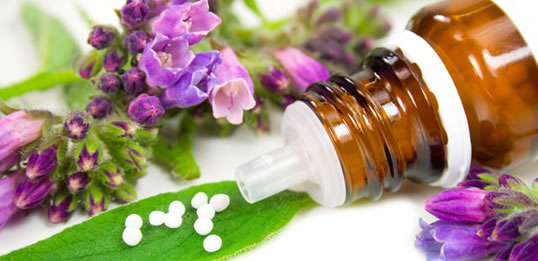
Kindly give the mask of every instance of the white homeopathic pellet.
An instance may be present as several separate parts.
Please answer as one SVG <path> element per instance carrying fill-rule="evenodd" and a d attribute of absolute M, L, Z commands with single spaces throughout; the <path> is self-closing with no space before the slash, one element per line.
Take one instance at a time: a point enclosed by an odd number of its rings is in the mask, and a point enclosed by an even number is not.
<path fill-rule="evenodd" d="M 203 244 L 204 249 L 208 252 L 214 252 L 218 251 L 221 247 L 222 245 L 222 241 L 220 237 L 216 235 L 209 235 L 204 239 Z"/>
<path fill-rule="evenodd" d="M 215 210 L 212 205 L 208 204 L 204 204 L 204 205 L 199 206 L 197 210 L 197 214 L 199 218 L 203 218 L 212 219 L 215 215 Z"/>
<path fill-rule="evenodd" d="M 166 213 L 164 219 L 164 223 L 167 227 L 172 228 L 177 228 L 181 226 L 182 222 L 183 221 L 181 216 L 176 213 Z"/>
<path fill-rule="evenodd" d="M 140 242 L 142 238 L 142 234 L 140 230 L 140 229 L 132 227 L 126 227 L 123 232 L 122 236 L 123 240 L 127 245 L 131 246 L 135 246 Z"/>
<path fill-rule="evenodd" d="M 212 205 L 216 212 L 220 212 L 224 210 L 228 207 L 230 203 L 230 199 L 228 195 L 222 194 L 217 194 L 210 198 L 209 204 Z"/>
<path fill-rule="evenodd" d="M 199 193 L 195 194 L 191 201 L 191 203 L 192 207 L 196 209 L 201 206 L 208 203 L 208 196 L 203 192 L 197 192 Z"/>
<path fill-rule="evenodd" d="M 185 212 L 185 207 L 183 203 L 179 201 L 176 200 L 176 201 L 171 202 L 169 206 L 169 213 L 176 213 L 180 215 L 182 217 Z"/>
<path fill-rule="evenodd" d="M 143 224 L 143 220 L 142 219 L 139 215 L 135 214 L 131 214 L 126 218 L 125 223 L 125 227 L 130 227 L 134 228 L 139 229 L 141 228 Z"/>
<path fill-rule="evenodd" d="M 194 228 L 197 233 L 201 235 L 205 235 L 209 234 L 212 231 L 213 227 L 213 223 L 210 219 L 204 218 L 200 218 L 196 220 L 194 224 Z"/>
<path fill-rule="evenodd" d="M 159 226 L 163 224 L 164 222 L 165 217 L 165 213 L 162 211 L 152 211 L 149 216 L 149 223 L 154 226 Z"/>

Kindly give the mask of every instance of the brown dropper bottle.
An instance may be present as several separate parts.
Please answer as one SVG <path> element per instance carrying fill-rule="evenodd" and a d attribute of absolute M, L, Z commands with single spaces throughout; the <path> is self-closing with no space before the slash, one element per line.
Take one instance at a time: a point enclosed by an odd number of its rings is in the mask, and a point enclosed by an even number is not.
<path fill-rule="evenodd" d="M 359 72 L 351 76 L 334 75 L 326 82 L 315 83 L 304 93 L 304 98 L 287 109 L 283 121 L 286 146 L 238 168 L 237 179 L 240 188 L 247 201 L 254 202 L 290 187 L 306 190 L 321 205 L 338 206 L 364 197 L 378 199 L 384 190 L 398 190 L 404 179 L 451 188 L 464 178 L 472 163 L 496 169 L 506 169 L 534 160 L 538 151 L 538 66 L 533 51 L 538 51 L 538 35 L 532 28 L 532 10 L 537 10 L 538 4 L 532 0 L 520 0 L 516 3 L 508 0 L 451 0 L 425 7 L 411 20 L 406 31 L 397 34 L 382 48 L 377 48 L 363 61 Z"/>

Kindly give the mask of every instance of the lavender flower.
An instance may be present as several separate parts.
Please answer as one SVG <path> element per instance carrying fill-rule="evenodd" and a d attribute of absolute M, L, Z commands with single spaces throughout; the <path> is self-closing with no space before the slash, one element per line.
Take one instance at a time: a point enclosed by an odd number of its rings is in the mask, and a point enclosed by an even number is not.
<path fill-rule="evenodd" d="M 123 88 L 126 93 L 130 95 L 136 95 L 143 91 L 145 83 L 146 76 L 144 72 L 139 69 L 135 67 L 133 67 L 122 75 L 121 78 L 123 84 Z"/>
<path fill-rule="evenodd" d="M 114 189 L 120 187 L 124 180 L 124 176 L 121 169 L 117 166 L 111 162 L 107 162 L 102 165 L 100 175 L 102 180 L 105 185 L 109 187 Z"/>
<path fill-rule="evenodd" d="M 67 191 L 62 191 L 64 192 L 57 193 L 52 200 L 50 206 L 49 205 L 48 218 L 49 222 L 55 224 L 66 221 L 72 214 L 75 211 L 78 204 L 78 196 L 72 194 Z"/>
<path fill-rule="evenodd" d="M 288 77 L 285 73 L 280 70 L 276 68 L 270 68 L 268 73 L 264 74 L 260 74 L 259 77 L 261 84 L 267 89 L 272 92 L 279 92 L 284 90 L 288 88 L 290 81 Z"/>
<path fill-rule="evenodd" d="M 477 231 L 480 225 L 474 225 L 452 224 L 442 221 L 435 222 L 429 225 L 421 219 L 419 224 L 423 231 L 416 237 L 416 246 L 428 254 L 429 259 L 446 260 L 471 260 L 485 258 L 503 249 L 507 245 L 500 243 L 492 242 L 485 238 L 478 236 Z"/>
<path fill-rule="evenodd" d="M 184 74 L 175 85 L 165 90 L 159 97 L 164 108 L 167 109 L 174 107 L 183 108 L 191 107 L 200 104 L 208 98 L 210 92 L 214 88 L 218 81 L 216 77 L 213 73 L 215 69 L 221 62 L 219 51 L 211 51 L 197 54 Z"/>
<path fill-rule="evenodd" d="M 16 153 L 19 148 L 32 142 L 40 137 L 44 121 L 33 119 L 24 111 L 16 111 L 0 119 L 0 161 L 3 161 L 9 157 L 14 153 Z"/>
<path fill-rule="evenodd" d="M 243 119 L 243 110 L 251 110 L 256 104 L 254 97 L 254 88 L 253 83 L 245 67 L 240 62 L 233 50 L 229 48 L 221 49 L 222 64 L 217 67 L 214 72 L 219 82 L 211 91 L 209 99 L 213 109 L 213 114 L 215 118 L 220 118 L 225 117 L 231 124 L 240 124 Z"/>
<path fill-rule="evenodd" d="M 144 49 L 146 45 L 149 40 L 149 38 L 145 32 L 141 30 L 137 30 L 129 33 L 127 35 L 124 40 L 124 44 L 128 51 L 132 53 L 141 53 Z"/>
<path fill-rule="evenodd" d="M 146 0 L 127 0 L 127 2 L 122 8 L 120 12 L 121 16 L 121 22 L 126 25 L 130 28 L 135 28 L 140 26 L 145 23 L 150 10 L 147 4 L 146 5 Z"/>
<path fill-rule="evenodd" d="M 90 179 L 87 173 L 85 172 L 75 172 L 67 177 L 66 182 L 66 183 L 68 190 L 75 194 L 79 192 L 84 190 L 86 188 L 90 181 Z"/>
<path fill-rule="evenodd" d="M 57 150 L 55 146 L 53 146 L 41 151 L 41 152 L 37 150 L 33 152 L 30 156 L 28 160 L 26 171 L 26 175 L 29 179 L 34 180 L 45 176 L 49 176 L 55 168 L 57 164 Z"/>
<path fill-rule="evenodd" d="M 99 82 L 99 89 L 105 93 L 110 94 L 116 93 L 119 89 L 121 87 L 121 83 L 120 79 L 116 76 L 114 72 L 108 72 L 100 77 Z"/>
<path fill-rule="evenodd" d="M 134 121 L 140 124 L 149 125 L 156 124 L 163 115 L 165 111 L 157 97 L 146 95 L 148 94 L 141 94 L 134 100 L 130 103 L 128 111 L 129 117 Z"/>
<path fill-rule="evenodd" d="M 534 235 L 522 242 L 514 246 L 514 247 L 511 252 L 510 257 L 510 261 L 535 261 L 538 256 L 538 234 L 534 234 Z"/>
<path fill-rule="evenodd" d="M 48 195 L 55 190 L 55 185 L 50 181 L 48 177 L 43 177 L 43 178 L 33 181 L 27 178 L 25 179 L 17 186 L 15 194 L 15 202 L 16 206 L 20 209 L 30 209 L 35 207 L 41 204 Z"/>
<path fill-rule="evenodd" d="M 97 167 L 100 155 L 99 151 L 100 150 L 95 148 L 90 150 L 86 144 L 84 144 L 81 150 L 79 154 L 78 152 L 77 163 L 79 167 L 83 172 L 87 172 Z"/>
<path fill-rule="evenodd" d="M 128 203 L 135 200 L 137 196 L 136 192 L 133 186 L 127 183 L 128 182 L 123 182 L 123 183 L 119 188 L 115 190 L 113 195 L 116 201 L 123 204 Z"/>
<path fill-rule="evenodd" d="M 106 53 L 103 58 L 103 68 L 108 72 L 115 72 L 123 65 L 124 61 L 123 57 L 122 57 L 118 51 L 118 50 L 113 49 Z"/>
<path fill-rule="evenodd" d="M 102 96 L 98 96 L 94 98 L 93 98 L 90 103 L 86 106 L 86 110 L 93 118 L 100 119 L 104 118 L 110 114 L 114 109 L 114 104 L 113 106 L 112 101 Z"/>
<path fill-rule="evenodd" d="M 109 202 L 108 195 L 106 195 L 104 190 L 97 184 L 92 184 L 88 189 L 84 191 L 83 196 L 82 202 L 85 208 L 88 212 L 91 217 L 105 211 L 108 207 Z"/>
<path fill-rule="evenodd" d="M 178 5 L 174 5 L 168 8 L 161 13 L 152 24 L 152 29 L 155 34 L 162 34 L 171 38 L 179 36 L 186 36 L 190 45 L 193 45 L 199 42 L 211 31 L 221 23 L 221 19 L 209 10 L 208 0 L 200 0 L 193 4 L 187 1 L 183 4 Z"/>
<path fill-rule="evenodd" d="M 20 160 L 20 153 L 17 151 L 15 151 L 2 160 L 0 162 L 0 174 L 2 174 L 9 170 L 17 164 Z"/>
<path fill-rule="evenodd" d="M 165 88 L 169 87 L 176 83 L 184 72 L 193 59 L 194 55 L 189 48 L 188 40 L 184 37 L 170 38 L 161 34 L 157 34 L 154 40 L 145 48 L 139 63 L 138 68 L 146 73 L 146 82 L 152 87 L 157 87 L 159 86 Z"/>
<path fill-rule="evenodd" d="M 288 47 L 274 52 L 275 56 L 280 62 L 294 81 L 297 87 L 304 91 L 310 84 L 320 81 L 326 81 L 330 76 L 329 71 L 320 63 L 313 59 L 294 47 Z"/>
<path fill-rule="evenodd" d="M 110 27 L 104 26 L 96 26 L 92 31 L 89 36 L 88 41 L 88 43 L 98 50 L 102 49 L 107 48 L 111 45 L 116 36 L 115 30 Z"/>
<path fill-rule="evenodd" d="M 76 139 L 84 139 L 89 129 L 89 123 L 84 115 L 80 113 L 73 113 L 73 114 L 69 116 L 67 120 L 65 121 L 64 126 L 65 129 L 69 138 Z"/>
<path fill-rule="evenodd" d="M 464 189 L 458 189 L 448 190 L 434 196 L 427 201 L 425 205 L 426 210 L 443 221 L 459 223 L 457 222 L 469 222 L 480 223 L 491 217 L 496 213 L 488 207 L 485 198 L 488 193 L 487 191 L 474 188 L 466 188 Z"/>
<path fill-rule="evenodd" d="M 15 203 L 16 188 L 19 180 L 22 176 L 20 172 L 15 172 L 0 179 L 0 230 L 4 226 L 13 214 L 17 211 L 17 207 Z"/>

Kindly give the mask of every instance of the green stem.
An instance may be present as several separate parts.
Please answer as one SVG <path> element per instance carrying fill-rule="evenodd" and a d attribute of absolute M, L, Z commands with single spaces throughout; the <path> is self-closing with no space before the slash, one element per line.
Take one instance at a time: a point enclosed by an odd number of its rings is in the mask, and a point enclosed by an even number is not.
<path fill-rule="evenodd" d="M 57 85 L 72 83 L 83 80 L 71 70 L 64 70 L 66 71 L 55 72 L 57 73 L 46 72 L 42 72 L 35 75 L 27 79 L 22 81 L 6 87 L 0 88 L 0 99 L 7 100 L 24 94 L 29 92 L 49 89 Z"/>

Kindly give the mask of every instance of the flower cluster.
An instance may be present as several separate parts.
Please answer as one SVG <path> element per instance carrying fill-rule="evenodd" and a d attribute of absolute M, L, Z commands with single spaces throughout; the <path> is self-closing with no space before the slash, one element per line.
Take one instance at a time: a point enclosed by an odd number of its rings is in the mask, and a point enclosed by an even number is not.
<path fill-rule="evenodd" d="M 482 259 L 494 255 L 496 260 L 533 260 L 538 257 L 538 179 L 536 179 L 530 187 L 516 177 L 505 174 L 500 175 L 492 173 L 485 169 L 475 168 L 470 171 L 467 179 L 459 184 L 457 188 L 443 192 L 430 198 L 425 204 L 426 210 L 441 220 L 429 224 L 420 219 L 420 226 L 422 230 L 417 236 L 416 246 L 426 252 L 429 259 L 440 260 L 471 260 Z"/>

